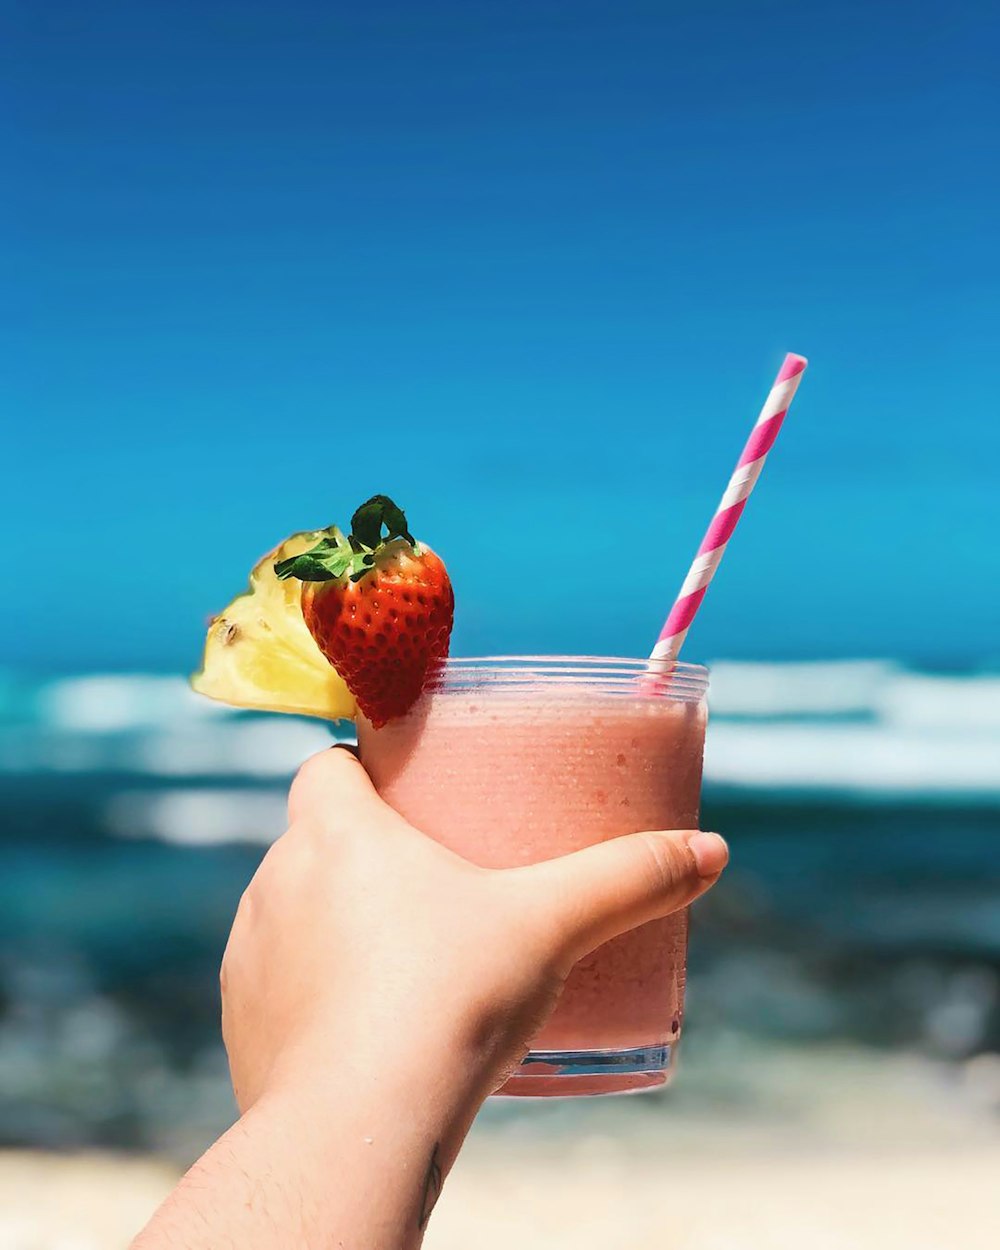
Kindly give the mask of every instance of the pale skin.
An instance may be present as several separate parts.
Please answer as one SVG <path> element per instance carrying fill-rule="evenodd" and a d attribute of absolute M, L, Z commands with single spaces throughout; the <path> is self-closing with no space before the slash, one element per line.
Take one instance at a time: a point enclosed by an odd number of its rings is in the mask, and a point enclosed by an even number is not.
<path fill-rule="evenodd" d="M 336 747 L 306 762 L 289 795 L 289 829 L 269 850 L 239 905 L 222 966 L 222 1026 L 240 1118 L 191 1168 L 133 1243 L 133 1250 L 406 1250 L 420 1246 L 431 1211 L 479 1106 L 523 1057 L 531 1037 L 551 1011 L 573 962 L 616 934 L 687 905 L 714 884 L 728 860 L 727 846 L 717 834 L 689 831 L 635 833 L 534 867 L 490 871 L 473 866 L 419 833 L 380 799 L 356 757 Z"/>

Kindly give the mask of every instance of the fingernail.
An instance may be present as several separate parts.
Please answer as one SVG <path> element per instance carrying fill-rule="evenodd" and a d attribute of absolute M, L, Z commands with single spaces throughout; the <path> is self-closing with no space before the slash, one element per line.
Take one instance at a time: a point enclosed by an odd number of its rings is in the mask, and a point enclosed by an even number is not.
<path fill-rule="evenodd" d="M 727 844 L 721 836 L 713 832 L 697 831 L 688 840 L 687 845 L 693 856 L 699 876 L 706 878 L 718 875 L 725 867 L 729 858 L 729 852 Z"/>

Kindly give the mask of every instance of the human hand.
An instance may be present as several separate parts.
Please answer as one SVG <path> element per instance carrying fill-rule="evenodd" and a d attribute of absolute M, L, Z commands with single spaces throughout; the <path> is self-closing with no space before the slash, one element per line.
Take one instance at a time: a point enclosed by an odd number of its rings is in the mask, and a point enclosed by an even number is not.
<path fill-rule="evenodd" d="M 223 1031 L 238 1103 L 243 1112 L 268 1091 L 318 1082 L 324 1070 L 378 1047 L 393 1055 L 406 1051 L 417 1081 L 447 1056 L 449 1070 L 466 1074 L 474 1098 L 484 1098 L 516 1066 L 557 1000 L 562 983 L 575 962 L 603 942 L 635 926 L 684 907 L 712 886 L 728 860 L 727 846 L 718 835 L 691 831 L 652 832 L 629 835 L 530 867 L 494 871 L 476 867 L 419 833 L 379 798 L 358 759 L 346 748 L 334 748 L 308 760 L 294 782 L 289 799 L 290 830 L 269 850 L 241 901 L 222 966 Z"/>
<path fill-rule="evenodd" d="M 209 1250 L 236 1243 L 246 1250 L 400 1247 L 417 1250 L 448 1169 L 481 1102 L 516 1064 L 556 1001 L 561 984 L 577 959 L 615 935 L 684 906 L 712 885 L 727 861 L 726 845 L 718 836 L 687 831 L 630 835 L 531 867 L 495 871 L 476 867 L 419 833 L 380 799 L 355 755 L 337 747 L 309 760 L 297 776 L 289 798 L 290 829 L 268 852 L 241 901 L 222 966 L 223 1030 L 241 1117 L 191 1168 L 133 1244 L 136 1250 Z"/>

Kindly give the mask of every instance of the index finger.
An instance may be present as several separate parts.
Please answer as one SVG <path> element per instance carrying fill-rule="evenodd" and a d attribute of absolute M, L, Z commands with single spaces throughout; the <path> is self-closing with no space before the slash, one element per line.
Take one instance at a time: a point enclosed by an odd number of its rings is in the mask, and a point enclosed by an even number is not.
<path fill-rule="evenodd" d="M 399 822 L 401 818 L 379 796 L 359 758 L 356 749 L 345 744 L 339 744 L 307 759 L 292 782 L 288 798 L 288 816 L 292 824 L 306 820 L 333 825 L 363 821 L 367 825 Z"/>

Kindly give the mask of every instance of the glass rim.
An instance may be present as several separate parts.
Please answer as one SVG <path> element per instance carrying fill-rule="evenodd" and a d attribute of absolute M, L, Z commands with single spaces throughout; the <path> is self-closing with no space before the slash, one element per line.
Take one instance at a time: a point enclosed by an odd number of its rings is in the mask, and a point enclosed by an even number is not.
<path fill-rule="evenodd" d="M 476 667 L 503 667 L 508 671 L 516 667 L 523 667 L 527 670 L 536 671 L 540 665 L 585 667 L 589 668 L 610 666 L 617 670 L 638 669 L 656 674 L 667 673 L 709 677 L 709 668 L 704 665 L 682 661 L 648 657 L 628 657 L 624 656 L 556 654 L 546 655 L 513 654 L 509 655 L 449 656 L 438 662 L 443 668 Z"/>
<path fill-rule="evenodd" d="M 663 697 L 695 703 L 708 691 L 709 672 L 706 666 L 662 659 L 609 656 L 548 655 L 487 656 L 451 657 L 436 662 L 428 677 L 426 690 L 447 694 L 492 691 L 571 690 L 636 697 Z"/>

